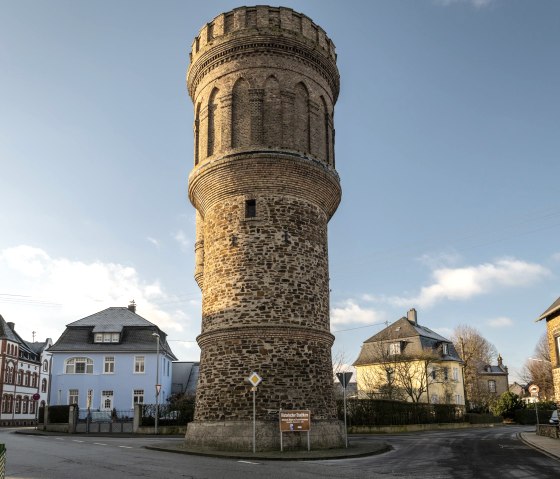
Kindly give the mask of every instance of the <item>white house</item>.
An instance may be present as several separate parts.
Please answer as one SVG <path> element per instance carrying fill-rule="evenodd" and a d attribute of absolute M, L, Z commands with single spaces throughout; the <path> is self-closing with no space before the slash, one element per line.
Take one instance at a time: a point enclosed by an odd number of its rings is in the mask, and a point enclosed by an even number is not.
<path fill-rule="evenodd" d="M 135 403 L 156 403 L 156 384 L 160 389 L 159 402 L 163 404 L 171 393 L 172 377 L 172 361 L 177 359 L 172 352 L 166 340 L 167 335 L 154 324 L 136 314 L 136 306 L 133 301 L 128 307 L 112 307 L 69 324 L 63 334 L 49 350 L 52 355 L 52 381 L 50 392 L 49 405 L 79 404 L 79 409 L 127 411 L 133 409 Z"/>

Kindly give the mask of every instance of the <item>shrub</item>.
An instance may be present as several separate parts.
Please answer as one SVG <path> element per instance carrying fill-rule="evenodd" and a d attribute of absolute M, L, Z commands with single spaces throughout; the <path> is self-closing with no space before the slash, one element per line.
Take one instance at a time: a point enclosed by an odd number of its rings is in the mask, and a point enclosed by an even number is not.
<path fill-rule="evenodd" d="M 501 416 L 505 419 L 515 419 L 515 410 L 523 409 L 525 405 L 518 395 L 508 391 L 505 392 L 490 405 L 490 410 L 493 414 L 497 416 Z"/>

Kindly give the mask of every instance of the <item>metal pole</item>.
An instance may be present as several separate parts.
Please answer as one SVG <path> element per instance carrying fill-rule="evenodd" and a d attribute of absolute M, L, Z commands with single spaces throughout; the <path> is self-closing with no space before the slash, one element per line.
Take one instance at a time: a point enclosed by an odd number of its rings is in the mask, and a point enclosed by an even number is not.
<path fill-rule="evenodd" d="M 537 398 L 535 403 L 536 419 L 537 432 L 538 432 L 539 424 L 538 407 L 538 405 L 539 397 L 537 392 Z"/>
<path fill-rule="evenodd" d="M 347 423 L 347 415 L 346 396 L 346 384 L 344 384 L 343 391 L 344 412 L 344 416 L 345 436 L 345 445 L 347 449 L 348 447 L 348 442 Z"/>
<path fill-rule="evenodd" d="M 257 452 L 256 451 L 256 391 L 257 387 L 253 387 L 253 439 L 253 453 Z"/>

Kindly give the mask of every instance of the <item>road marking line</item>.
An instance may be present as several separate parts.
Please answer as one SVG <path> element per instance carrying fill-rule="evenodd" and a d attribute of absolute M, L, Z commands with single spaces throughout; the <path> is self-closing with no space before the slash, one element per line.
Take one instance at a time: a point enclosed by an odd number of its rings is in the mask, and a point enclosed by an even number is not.
<path fill-rule="evenodd" d="M 58 440 L 62 440 L 62 441 L 65 439 L 57 437 L 54 439 Z"/>
<path fill-rule="evenodd" d="M 73 442 L 82 443 L 85 441 L 79 440 L 73 440 Z"/>
<path fill-rule="evenodd" d="M 124 448 L 130 448 L 130 449 L 134 447 L 128 446 L 121 446 L 123 445 L 117 447 Z"/>
<path fill-rule="evenodd" d="M 242 463 L 251 464 L 260 464 L 258 463 L 244 460 L 240 460 L 236 462 Z"/>
<path fill-rule="evenodd" d="M 108 445 L 104 443 L 99 443 L 95 442 L 92 444 L 106 446 Z"/>

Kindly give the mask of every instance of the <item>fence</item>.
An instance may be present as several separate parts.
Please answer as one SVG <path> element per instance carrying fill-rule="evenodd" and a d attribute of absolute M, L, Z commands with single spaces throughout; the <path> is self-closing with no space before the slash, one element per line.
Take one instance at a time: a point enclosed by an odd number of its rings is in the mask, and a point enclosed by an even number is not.
<path fill-rule="evenodd" d="M 79 409 L 75 432 L 96 433 L 133 433 L 134 410 L 95 410 Z"/>
<path fill-rule="evenodd" d="M 178 405 L 168 404 L 158 405 L 158 426 L 186 426 L 187 423 L 193 421 L 194 411 L 194 401 L 185 401 Z M 145 404 L 141 406 L 141 411 L 140 426 L 145 427 L 151 427 L 155 426 L 156 406 L 155 404 Z"/>
<path fill-rule="evenodd" d="M 5 478 L 6 460 L 6 451 L 5 444 L 0 444 L 0 479 L 4 479 Z"/>

